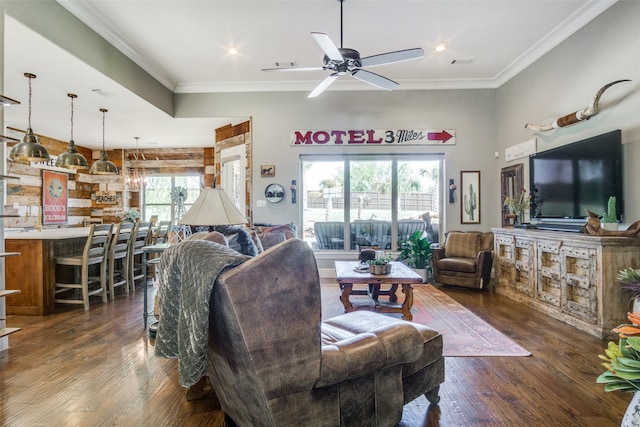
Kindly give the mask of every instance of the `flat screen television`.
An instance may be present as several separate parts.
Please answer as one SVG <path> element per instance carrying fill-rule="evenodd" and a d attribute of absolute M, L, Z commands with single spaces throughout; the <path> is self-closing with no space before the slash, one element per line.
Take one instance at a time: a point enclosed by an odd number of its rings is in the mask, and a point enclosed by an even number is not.
<path fill-rule="evenodd" d="M 530 175 L 530 194 L 537 200 L 542 202 L 536 212 L 530 212 L 543 223 L 570 223 L 574 220 L 586 218 L 585 208 L 601 215 L 607 210 L 609 196 L 616 196 L 616 206 L 618 221 L 623 213 L 622 153 L 621 130 L 611 132 L 538 153 L 529 157 Z"/>

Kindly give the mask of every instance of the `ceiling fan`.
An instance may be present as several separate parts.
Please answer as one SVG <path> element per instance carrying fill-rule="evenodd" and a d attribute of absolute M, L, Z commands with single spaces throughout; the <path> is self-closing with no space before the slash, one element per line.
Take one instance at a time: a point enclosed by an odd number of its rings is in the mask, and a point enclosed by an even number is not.
<path fill-rule="evenodd" d="M 313 37 L 325 54 L 322 67 L 283 67 L 262 69 L 262 71 L 309 71 L 326 70 L 333 71 L 307 96 L 310 98 L 318 96 L 334 82 L 338 77 L 349 73 L 357 79 L 385 90 L 392 90 L 399 85 L 397 82 L 375 73 L 363 69 L 363 68 L 388 64 L 421 58 L 425 55 L 422 48 L 416 48 L 389 52 L 361 58 L 358 51 L 350 48 L 343 48 L 343 4 L 345 0 L 337 0 L 340 4 L 340 48 L 336 47 L 330 38 L 325 33 L 311 32 Z"/>

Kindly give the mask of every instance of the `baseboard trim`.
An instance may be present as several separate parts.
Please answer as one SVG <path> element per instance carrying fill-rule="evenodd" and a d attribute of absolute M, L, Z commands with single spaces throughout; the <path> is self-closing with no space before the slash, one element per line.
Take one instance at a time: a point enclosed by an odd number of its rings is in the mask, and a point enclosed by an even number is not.
<path fill-rule="evenodd" d="M 336 275 L 335 268 L 319 268 L 318 270 L 320 279 L 335 279 Z"/>

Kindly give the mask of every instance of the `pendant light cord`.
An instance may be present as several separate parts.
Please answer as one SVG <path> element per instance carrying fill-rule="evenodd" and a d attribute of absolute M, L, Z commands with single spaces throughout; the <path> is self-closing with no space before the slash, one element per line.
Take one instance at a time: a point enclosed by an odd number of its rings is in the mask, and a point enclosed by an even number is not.
<path fill-rule="evenodd" d="M 73 141 L 74 119 L 74 96 L 69 95 L 69 96 L 71 99 L 71 107 L 70 130 L 71 128 L 70 140 Z"/>
<path fill-rule="evenodd" d="M 102 111 L 103 115 L 102 125 L 103 129 L 102 136 L 102 151 L 105 152 L 105 124 L 106 110 L 103 109 Z"/>
<path fill-rule="evenodd" d="M 32 77 L 28 75 L 29 85 L 29 92 L 28 97 L 29 101 L 28 110 L 28 127 L 30 130 L 31 126 L 31 122 L 32 106 L 32 87 L 31 83 Z"/>

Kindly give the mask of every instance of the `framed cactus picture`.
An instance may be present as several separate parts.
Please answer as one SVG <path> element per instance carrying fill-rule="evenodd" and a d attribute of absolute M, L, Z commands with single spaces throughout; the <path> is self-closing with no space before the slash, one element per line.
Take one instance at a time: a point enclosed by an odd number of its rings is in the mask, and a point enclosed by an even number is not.
<path fill-rule="evenodd" d="M 461 191 L 461 224 L 480 224 L 480 202 L 481 198 L 480 185 L 480 171 L 461 171 L 460 187 Z"/>

